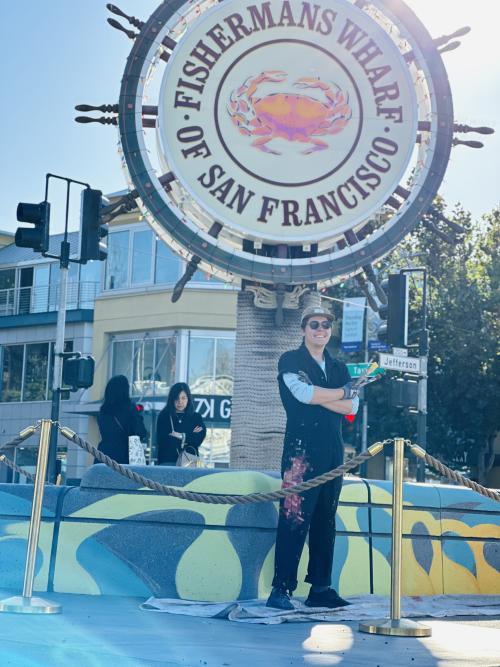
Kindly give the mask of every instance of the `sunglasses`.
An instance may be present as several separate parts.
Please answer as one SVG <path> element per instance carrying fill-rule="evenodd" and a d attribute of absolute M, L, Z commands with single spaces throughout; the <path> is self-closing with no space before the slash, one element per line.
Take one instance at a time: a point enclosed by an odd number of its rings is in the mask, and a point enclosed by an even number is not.
<path fill-rule="evenodd" d="M 316 320 L 312 320 L 307 323 L 311 329 L 316 330 L 320 328 L 320 327 L 326 330 L 330 329 L 332 325 L 332 324 L 329 320 L 325 320 L 320 322 Z"/>

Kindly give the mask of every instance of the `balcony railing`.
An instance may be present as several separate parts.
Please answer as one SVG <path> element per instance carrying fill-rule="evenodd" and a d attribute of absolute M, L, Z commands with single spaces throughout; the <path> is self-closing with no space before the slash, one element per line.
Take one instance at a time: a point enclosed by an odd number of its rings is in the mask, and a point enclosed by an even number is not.
<path fill-rule="evenodd" d="M 10 288 L 0 290 L 0 316 L 14 315 L 57 311 L 59 302 L 59 284 L 46 286 Z M 67 293 L 67 309 L 71 310 L 80 309 L 93 309 L 95 299 L 99 290 L 99 282 L 77 282 L 68 284 Z"/>

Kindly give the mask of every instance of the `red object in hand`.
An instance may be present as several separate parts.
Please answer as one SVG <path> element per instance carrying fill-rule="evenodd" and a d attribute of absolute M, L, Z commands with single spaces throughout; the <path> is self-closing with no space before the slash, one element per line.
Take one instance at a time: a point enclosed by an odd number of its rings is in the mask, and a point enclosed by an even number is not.
<path fill-rule="evenodd" d="M 355 420 L 356 416 L 355 414 L 352 414 L 348 415 L 344 415 L 346 420 L 350 423 L 353 423 Z"/>
<path fill-rule="evenodd" d="M 143 412 L 144 410 L 144 406 L 141 404 L 136 404 L 136 410 L 139 412 Z"/>

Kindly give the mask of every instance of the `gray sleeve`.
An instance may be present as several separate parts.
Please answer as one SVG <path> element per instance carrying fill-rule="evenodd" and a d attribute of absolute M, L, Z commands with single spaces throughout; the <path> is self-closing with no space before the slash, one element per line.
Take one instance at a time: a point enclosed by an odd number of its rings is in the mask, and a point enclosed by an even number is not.
<path fill-rule="evenodd" d="M 358 396 L 357 396 L 350 400 L 352 400 L 352 410 L 351 414 L 355 415 L 358 412 L 359 406 L 360 401 Z"/>
<path fill-rule="evenodd" d="M 283 373 L 283 380 L 295 399 L 303 403 L 309 404 L 312 399 L 314 391 L 314 386 L 311 384 L 307 384 L 297 373 Z"/>

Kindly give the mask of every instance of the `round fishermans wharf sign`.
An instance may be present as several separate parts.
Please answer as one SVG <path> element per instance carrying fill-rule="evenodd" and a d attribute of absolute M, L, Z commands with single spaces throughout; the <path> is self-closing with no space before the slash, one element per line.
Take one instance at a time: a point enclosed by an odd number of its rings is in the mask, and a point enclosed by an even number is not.
<path fill-rule="evenodd" d="M 389 251 L 417 222 L 439 187 L 449 155 L 453 117 L 449 88 L 441 60 L 422 24 L 402 2 L 376 0 L 369 3 L 342 0 L 245 2 L 241 0 L 189 3 L 164 2 L 143 27 L 127 62 L 120 98 L 120 134 L 131 186 L 138 191 L 148 220 L 159 234 L 186 256 L 198 255 L 204 267 L 228 280 L 236 276 L 268 283 L 325 283 L 353 272 Z M 142 108 L 157 73 L 155 93 L 158 97 L 155 143 L 148 147 L 142 126 Z M 314 257 L 292 252 L 278 258 L 254 251 L 264 244 L 310 249 L 315 244 Z M 157 164 L 150 160 L 155 151 Z"/>

